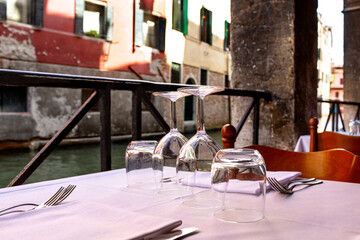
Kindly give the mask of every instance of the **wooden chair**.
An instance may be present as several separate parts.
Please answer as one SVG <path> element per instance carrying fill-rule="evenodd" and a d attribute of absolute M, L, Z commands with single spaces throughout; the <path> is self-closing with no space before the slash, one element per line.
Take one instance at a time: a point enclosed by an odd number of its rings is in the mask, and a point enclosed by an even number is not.
<path fill-rule="evenodd" d="M 355 154 L 360 155 L 360 136 L 352 136 L 338 133 L 334 132 L 327 132 L 327 131 L 319 133 L 317 131 L 318 120 L 315 118 L 311 118 L 309 122 L 310 128 L 310 152 L 319 151 L 337 148 L 343 148 Z"/>
<path fill-rule="evenodd" d="M 353 154 L 353 153 L 343 149 L 333 149 L 324 151 L 312 152 L 296 152 L 283 150 L 266 146 L 256 145 L 246 146 L 249 148 L 258 150 L 265 160 L 267 170 L 272 171 L 297 171 L 302 172 L 301 176 L 307 178 L 314 177 L 320 179 L 347 182 L 360 183 L 360 156 Z M 232 148 L 234 147 L 236 131 L 234 127 L 230 125 L 225 125 L 221 131 L 223 138 L 224 148 Z"/>
<path fill-rule="evenodd" d="M 267 170 L 272 171 L 297 171 L 302 172 L 301 176 L 307 178 L 314 177 L 319 179 L 328 180 L 347 182 L 360 183 L 360 156 L 354 154 L 344 149 L 336 149 L 314 152 L 295 152 L 283 150 L 266 146 L 256 145 L 246 147 L 249 148 L 258 150 L 265 160 Z"/>

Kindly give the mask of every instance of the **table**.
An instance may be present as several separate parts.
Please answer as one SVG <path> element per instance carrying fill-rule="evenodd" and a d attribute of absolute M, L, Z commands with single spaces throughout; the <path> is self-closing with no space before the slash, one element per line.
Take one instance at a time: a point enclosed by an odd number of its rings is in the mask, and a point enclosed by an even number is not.
<path fill-rule="evenodd" d="M 304 135 L 300 136 L 296 144 L 294 151 L 297 152 L 309 152 L 310 150 L 310 135 Z"/>
<path fill-rule="evenodd" d="M 271 191 L 266 194 L 266 219 L 255 223 L 235 224 L 223 222 L 213 218 L 213 211 L 189 208 L 182 205 L 180 199 L 161 198 L 155 194 L 144 194 L 136 193 L 126 188 L 126 175 L 124 169 L 110 171 L 30 184 L 8 188 L 0 188 L 0 209 L 19 203 L 30 202 L 41 202 L 53 193 L 61 185 L 74 184 L 78 186 L 64 204 L 30 212 L 0 217 L 0 239 L 15 239 L 17 233 L 25 227 L 24 223 L 30 224 L 36 233 L 21 233 L 21 239 L 35 239 L 33 234 L 38 239 L 72 239 L 65 236 L 81 235 L 83 239 L 119 239 L 116 232 L 121 226 L 112 220 L 123 210 L 160 217 L 178 219 L 183 221 L 182 227 L 195 226 L 201 228 L 199 233 L 188 237 L 188 239 L 324 239 L 360 239 L 360 184 L 326 181 L 323 184 L 304 189 L 292 195 L 285 195 Z M 87 234 L 81 226 L 82 222 L 70 223 L 63 227 L 62 219 L 67 216 L 86 216 L 86 212 L 98 208 L 104 209 L 97 225 L 91 226 L 91 234 Z M 46 222 L 41 219 L 44 215 L 50 216 Z M 48 230 L 48 226 L 57 226 Z M 48 234 L 42 234 L 43 230 Z"/>

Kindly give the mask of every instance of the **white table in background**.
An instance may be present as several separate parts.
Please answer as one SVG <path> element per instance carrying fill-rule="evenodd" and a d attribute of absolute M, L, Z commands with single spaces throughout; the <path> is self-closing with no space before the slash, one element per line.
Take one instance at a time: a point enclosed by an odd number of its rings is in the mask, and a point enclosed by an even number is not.
<path fill-rule="evenodd" d="M 326 181 L 322 184 L 299 191 L 292 195 L 286 195 L 271 191 L 266 194 L 266 219 L 254 223 L 234 224 L 220 221 L 213 217 L 213 213 L 209 210 L 189 208 L 181 204 L 181 199 L 171 199 L 161 198 L 155 194 L 142 194 L 131 191 L 125 187 L 126 182 L 125 169 L 110 171 L 19 186 L 0 189 L 0 209 L 19 203 L 30 202 L 41 202 L 49 196 L 61 185 L 76 184 L 77 187 L 64 204 L 30 212 L 0 217 L 0 240 L 6 240 L 20 232 L 26 222 L 30 222 L 34 233 L 37 240 L 64 239 L 60 236 L 83 234 L 85 240 L 97 239 L 119 239 L 111 231 L 120 225 L 116 222 L 103 222 L 102 218 L 107 219 L 115 218 L 119 210 L 123 209 L 147 215 L 168 218 L 179 219 L 183 221 L 182 227 L 196 226 L 200 229 L 199 233 L 188 237 L 188 239 L 288 239 L 343 239 L 360 239 L 360 184 Z M 72 228 L 61 226 L 62 219 L 71 216 L 75 217 L 84 214 L 83 209 L 87 206 L 97 206 L 92 211 L 99 210 L 101 214 L 97 225 L 91 226 L 93 233 L 90 237 L 86 232 L 77 232 L 81 222 L 74 223 Z M 21 239 L 29 239 L 30 234 L 22 233 Z M 48 218 L 45 222 L 42 217 L 46 215 Z M 98 237 L 106 234 L 106 238 Z M 58 226 L 54 229 L 48 226 Z"/>
<path fill-rule="evenodd" d="M 296 144 L 294 151 L 297 152 L 309 152 L 310 146 L 310 135 L 304 135 L 300 136 Z"/>

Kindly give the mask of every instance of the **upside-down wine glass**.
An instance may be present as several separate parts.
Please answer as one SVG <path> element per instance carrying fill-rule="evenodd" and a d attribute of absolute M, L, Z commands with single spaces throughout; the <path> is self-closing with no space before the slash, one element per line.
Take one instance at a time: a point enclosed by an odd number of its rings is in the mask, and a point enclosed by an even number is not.
<path fill-rule="evenodd" d="M 181 148 L 177 162 L 177 180 L 179 184 L 183 180 L 184 185 L 186 180 L 186 185 L 191 186 L 192 196 L 188 199 L 183 200 L 183 204 L 190 207 L 201 208 L 210 208 L 215 207 L 216 204 L 211 197 L 205 196 L 202 194 L 195 194 L 193 186 L 197 186 L 202 185 L 200 178 L 201 171 L 210 172 L 212 161 L 217 152 L 221 149 L 220 145 L 207 134 L 205 130 L 204 113 L 204 107 L 203 107 L 205 96 L 214 93 L 219 92 L 224 90 L 224 88 L 212 86 L 199 86 L 195 87 L 191 87 L 179 88 L 178 91 L 186 92 L 191 94 L 197 96 L 198 102 L 197 127 L 197 133 Z M 210 187 L 210 177 L 208 180 L 208 184 Z"/>
<path fill-rule="evenodd" d="M 176 110 L 176 101 L 181 98 L 187 96 L 192 95 L 184 92 L 174 91 L 165 91 L 163 92 L 154 92 L 153 95 L 156 96 L 160 96 L 170 100 L 171 102 L 171 113 L 170 128 L 170 132 L 165 135 L 159 142 L 156 147 L 154 151 L 153 158 L 153 168 L 155 172 L 157 180 L 161 185 L 159 192 L 160 195 L 169 196 L 177 196 L 179 193 L 176 182 L 170 180 L 176 180 L 176 160 L 178 156 L 180 150 L 182 146 L 186 143 L 188 139 L 178 131 L 177 127 Z M 164 166 L 172 167 L 174 168 L 166 168 L 164 172 Z"/>

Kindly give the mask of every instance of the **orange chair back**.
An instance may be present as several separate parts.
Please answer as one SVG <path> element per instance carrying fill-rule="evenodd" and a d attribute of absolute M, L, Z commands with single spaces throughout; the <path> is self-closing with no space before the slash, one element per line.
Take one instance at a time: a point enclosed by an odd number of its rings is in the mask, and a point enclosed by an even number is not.
<path fill-rule="evenodd" d="M 319 179 L 328 180 L 347 182 L 360 183 L 360 156 L 354 154 L 344 149 L 334 149 L 316 152 L 295 152 L 283 150 L 266 146 L 256 145 L 246 147 L 249 148 L 258 150 L 265 160 L 267 170 L 272 171 L 297 171 L 302 172 L 301 176 L 307 178 L 314 177 Z"/>
<path fill-rule="evenodd" d="M 310 126 L 310 152 L 326 150 L 336 148 L 342 148 L 347 150 L 355 154 L 360 155 L 360 136 L 354 136 L 346 135 L 334 132 L 328 132 L 326 131 L 321 133 L 317 133 L 317 129 L 318 121 L 316 118 L 311 118 L 309 122 Z"/>

